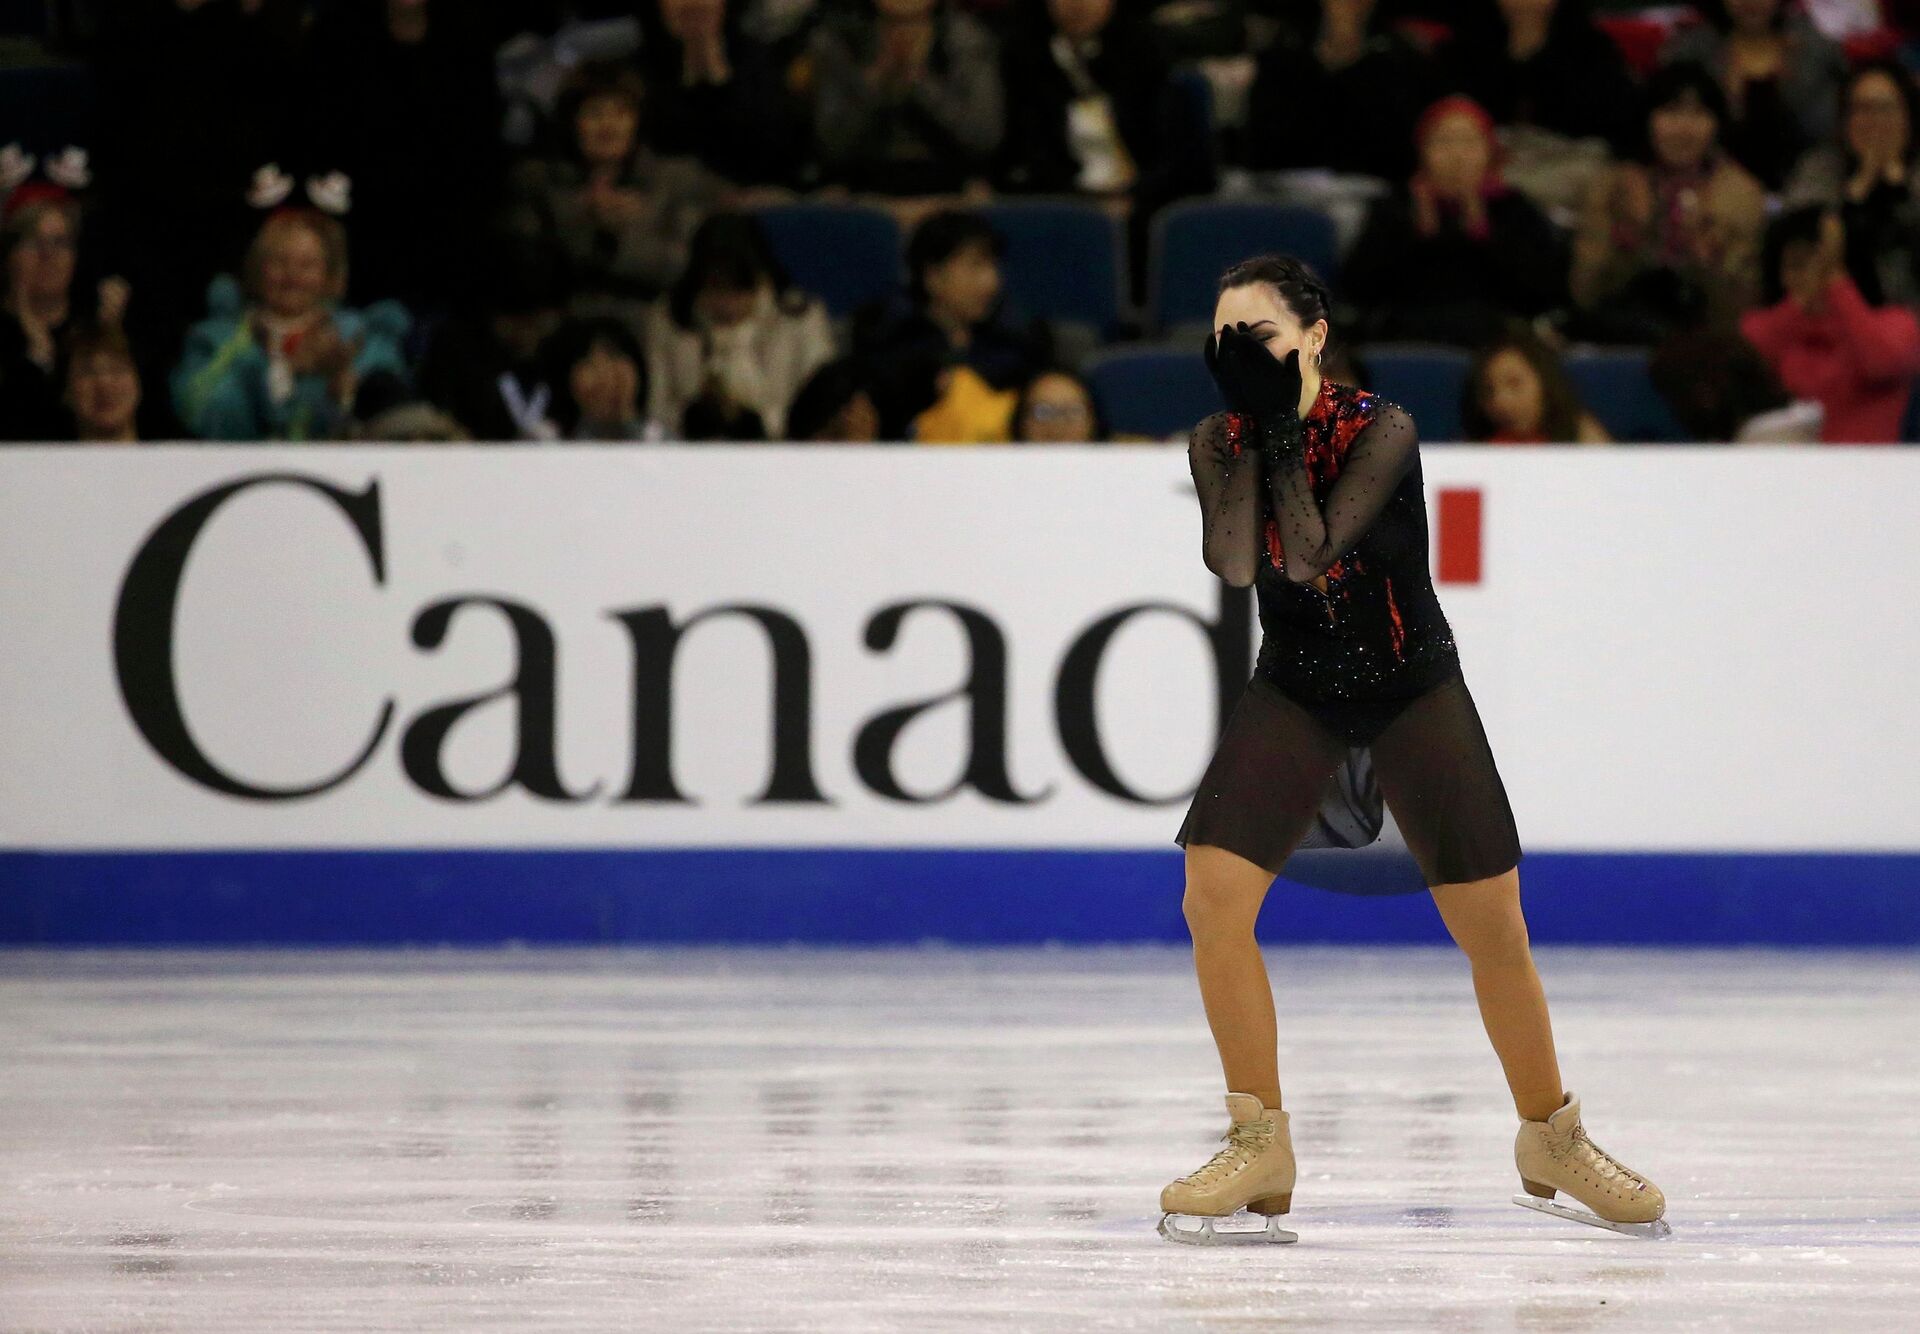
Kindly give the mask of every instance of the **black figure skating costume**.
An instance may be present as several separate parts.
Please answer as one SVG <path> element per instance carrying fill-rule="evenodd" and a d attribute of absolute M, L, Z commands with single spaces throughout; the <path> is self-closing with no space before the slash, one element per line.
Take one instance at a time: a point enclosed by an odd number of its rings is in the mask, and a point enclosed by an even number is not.
<path fill-rule="evenodd" d="M 1450 628 L 1432 587 L 1424 494 L 1415 423 L 1404 410 L 1370 393 L 1326 380 L 1286 447 L 1262 449 L 1252 420 L 1230 412 L 1210 416 L 1193 431 L 1189 457 L 1202 509 L 1207 563 L 1234 582 L 1254 582 L 1263 634 L 1255 672 L 1232 715 L 1175 841 L 1224 847 L 1276 873 L 1313 824 L 1330 780 L 1356 746 L 1368 749 L 1375 780 L 1429 886 L 1493 877 L 1517 865 L 1521 852 L 1508 800 L 1463 676 Z"/>

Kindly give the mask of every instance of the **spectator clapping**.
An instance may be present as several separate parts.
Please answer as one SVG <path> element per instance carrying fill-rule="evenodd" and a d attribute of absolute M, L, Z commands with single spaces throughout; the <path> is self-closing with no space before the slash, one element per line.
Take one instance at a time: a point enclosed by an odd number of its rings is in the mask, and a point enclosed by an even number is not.
<path fill-rule="evenodd" d="M 118 404 L 132 395 L 136 433 L 239 440 L 602 438 L 991 440 L 1105 434 L 1077 372 L 1099 385 L 1117 436 L 1163 435 L 1165 415 L 1128 403 L 1101 342 L 1168 339 L 1166 356 L 1191 354 L 1168 276 L 1224 267 L 1221 224 L 1246 220 L 1246 251 L 1266 248 L 1269 227 L 1326 267 L 1351 358 L 1399 340 L 1503 352 L 1475 371 L 1488 384 L 1526 361 L 1550 400 L 1553 377 L 1506 335 L 1516 322 L 1546 350 L 1597 342 L 1647 350 L 1689 427 L 1737 436 L 1750 418 L 1792 436 L 1818 413 L 1826 439 L 1897 437 L 1908 417 L 1906 329 L 1920 305 L 1920 229 L 1910 8 L 1848 11 L 1791 0 L 1703 0 L 1694 6 L 1595 0 L 1351 0 L 1198 6 L 1152 0 L 670 0 L 498 7 L 429 0 L 156 0 L 66 54 L 90 64 L 95 114 L 60 125 L 34 107 L 0 157 L 5 286 L 0 312 L 0 438 L 120 435 Z M 1171 205 L 1215 193 L 1228 205 L 1267 200 L 1324 215 L 1302 221 Z M 1740 381 L 1713 395 L 1684 382 L 1688 365 Z M 784 280 L 788 266 L 819 286 L 825 306 Z M 88 366 L 69 362 L 80 329 L 94 340 Z M 1763 220 L 1785 214 L 1770 253 L 1762 258 Z M 797 197 L 819 207 L 754 212 Z"/>
<path fill-rule="evenodd" d="M 347 241 L 339 222 L 315 210 L 296 208 L 273 213 L 262 225 L 247 255 L 243 284 L 223 275 L 209 288 L 209 315 L 190 330 L 185 353 L 172 378 L 173 401 L 181 421 L 194 435 L 213 440 L 322 440 L 345 437 L 351 424 L 355 396 L 363 378 L 382 373 L 402 378 L 408 373 L 402 346 L 411 318 L 397 302 L 383 301 L 358 312 L 341 304 L 347 285 Z"/>

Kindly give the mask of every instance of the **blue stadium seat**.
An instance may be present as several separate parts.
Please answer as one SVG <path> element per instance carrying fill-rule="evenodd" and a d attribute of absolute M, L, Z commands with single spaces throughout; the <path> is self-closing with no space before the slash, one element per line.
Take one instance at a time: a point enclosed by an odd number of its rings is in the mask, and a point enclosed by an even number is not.
<path fill-rule="evenodd" d="M 1648 371 L 1648 352 L 1638 348 L 1572 348 L 1564 358 L 1567 371 L 1581 402 L 1597 418 L 1617 442 L 1668 442 L 1680 440 L 1685 433 L 1652 383 Z"/>
<path fill-rule="evenodd" d="M 876 208 L 849 204 L 800 202 L 763 207 L 755 212 L 774 251 L 796 285 L 821 299 L 832 316 L 845 316 L 864 303 L 888 295 L 901 279 L 902 232 L 890 214 Z"/>
<path fill-rule="evenodd" d="M 1162 438 L 1186 432 L 1201 419 L 1223 407 L 1203 359 L 1195 349 L 1148 346 L 1123 346 L 1099 353 L 1089 361 L 1084 372 L 1111 433 Z"/>
<path fill-rule="evenodd" d="M 1155 328 L 1210 323 L 1219 276 L 1229 265 L 1263 252 L 1282 251 L 1306 261 L 1332 287 L 1336 281 L 1338 257 L 1335 225 L 1325 214 L 1310 208 L 1249 201 L 1196 200 L 1169 206 L 1155 218 L 1152 229 L 1149 288 Z"/>
<path fill-rule="evenodd" d="M 999 201 L 980 210 L 1007 242 L 1003 271 L 1007 294 L 1023 313 L 1056 321 L 1071 321 L 1087 325 L 1103 338 L 1113 335 L 1122 309 L 1122 245 L 1118 223 L 1099 207 L 1077 200 L 1027 199 Z"/>
<path fill-rule="evenodd" d="M 1371 388 L 1413 415 L 1422 443 L 1457 443 L 1462 437 L 1461 406 L 1470 356 L 1458 348 L 1420 344 L 1370 344 L 1361 349 L 1360 358 L 1366 369 Z"/>

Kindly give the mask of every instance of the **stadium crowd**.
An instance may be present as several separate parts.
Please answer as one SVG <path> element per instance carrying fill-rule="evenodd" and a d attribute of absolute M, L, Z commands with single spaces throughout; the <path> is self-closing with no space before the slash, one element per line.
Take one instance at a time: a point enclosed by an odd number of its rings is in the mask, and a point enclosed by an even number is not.
<path fill-rule="evenodd" d="M 1368 384 L 1407 348 L 1442 349 L 1456 366 L 1460 439 L 1603 444 L 1607 410 L 1567 369 L 1579 349 L 1643 349 L 1645 380 L 1685 440 L 1880 442 L 1911 440 L 1920 352 L 1920 149 L 1915 132 L 1920 0 L 1709 0 L 1693 5 L 1567 0 L 171 0 L 49 0 L 11 7 L 0 49 L 0 437 L 16 440 L 560 440 L 1077 441 L 1150 436 L 1093 373 L 1115 350 L 1169 346 L 1197 367 L 1200 329 L 1163 304 L 1179 217 L 1205 201 L 1274 205 L 1273 219 L 1323 221 L 1335 302 L 1333 376 Z M 1061 252 L 1011 266 L 1006 203 L 1067 200 L 1113 236 L 1114 316 L 1086 321 L 1048 311 L 1078 268 Z M 879 251 L 834 240 L 847 218 L 887 238 Z M 826 301 L 797 276 L 803 267 L 864 299 Z M 1237 234 L 1245 251 L 1277 243 L 1255 226 Z"/>

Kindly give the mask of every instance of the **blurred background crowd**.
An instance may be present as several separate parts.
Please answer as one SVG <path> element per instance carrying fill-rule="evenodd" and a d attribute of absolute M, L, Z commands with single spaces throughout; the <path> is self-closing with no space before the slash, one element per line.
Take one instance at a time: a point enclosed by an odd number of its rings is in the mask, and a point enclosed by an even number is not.
<path fill-rule="evenodd" d="M 0 437 L 16 440 L 568 440 L 1073 441 L 1175 437 L 1216 405 L 1198 352 L 1221 268 L 1260 249 L 1290 250 L 1323 272 L 1336 298 L 1329 374 L 1378 389 L 1415 410 L 1426 438 L 1518 443 L 1692 440 L 1892 443 L 1920 438 L 1920 202 L 1915 124 L 1920 0 L 954 0 L 0 0 Z"/>

